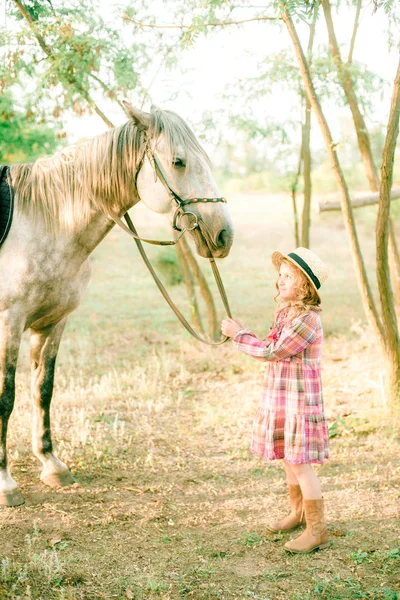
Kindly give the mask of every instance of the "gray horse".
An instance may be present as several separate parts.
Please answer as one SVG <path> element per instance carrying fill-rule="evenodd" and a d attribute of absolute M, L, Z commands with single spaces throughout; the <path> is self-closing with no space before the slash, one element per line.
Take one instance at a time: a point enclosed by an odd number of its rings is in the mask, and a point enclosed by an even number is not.
<path fill-rule="evenodd" d="M 41 159 L 32 164 L 15 165 L 10 168 L 9 180 L 15 196 L 15 213 L 10 231 L 0 250 L 0 408 L 1 430 L 0 465 L 0 505 L 17 506 L 24 501 L 7 467 L 6 441 L 8 421 L 13 409 L 15 390 L 15 373 L 21 337 L 26 328 L 31 330 L 31 389 L 33 401 L 33 451 L 42 464 L 41 481 L 53 487 L 73 484 L 73 479 L 67 466 L 54 454 L 51 436 L 50 412 L 56 357 L 67 317 L 78 305 L 90 277 L 89 256 L 114 225 L 113 214 L 117 219 L 141 199 L 151 210 L 167 215 L 171 223 L 176 215 L 175 198 L 156 174 L 154 156 L 170 187 L 181 199 L 217 198 L 220 194 L 212 175 L 209 160 L 186 123 L 175 113 L 152 108 L 151 113 L 142 112 L 125 103 L 129 121 L 75 148 L 69 148 L 51 157 Z M 190 232 L 200 256 L 225 257 L 229 252 L 233 237 L 231 222 L 225 204 L 218 202 L 198 202 L 189 208 L 199 225 Z"/>

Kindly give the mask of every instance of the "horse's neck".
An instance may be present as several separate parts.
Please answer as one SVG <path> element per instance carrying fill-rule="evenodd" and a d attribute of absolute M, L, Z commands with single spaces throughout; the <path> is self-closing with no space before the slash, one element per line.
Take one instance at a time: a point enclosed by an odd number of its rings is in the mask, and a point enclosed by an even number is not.
<path fill-rule="evenodd" d="M 137 167 L 133 170 L 132 178 L 128 177 L 126 172 L 121 173 L 109 172 L 98 177 L 90 169 L 85 173 L 85 164 L 80 165 L 80 171 L 74 162 L 71 167 L 73 174 L 64 172 L 54 158 L 47 159 L 54 168 L 55 176 L 41 164 L 37 167 L 37 173 L 32 175 L 33 165 L 18 165 L 11 167 L 11 184 L 14 190 L 17 210 L 29 221 L 34 234 L 46 238 L 50 229 L 57 236 L 56 245 L 63 251 L 80 259 L 90 254 L 115 224 L 108 217 L 107 211 L 115 211 L 120 217 L 139 200 L 134 180 Z M 86 179 L 93 181 L 85 187 L 84 183 Z M 59 202 L 59 196 L 64 194 L 64 202 Z M 82 179 L 83 183 L 79 187 L 78 183 Z M 96 201 L 91 199 L 96 196 Z M 74 186 L 78 186 L 76 191 Z"/>
<path fill-rule="evenodd" d="M 115 223 L 103 213 L 95 211 L 87 226 L 73 234 L 73 243 L 78 246 L 88 257 L 91 253 L 105 237 L 113 227 Z M 124 208 L 119 211 L 118 216 L 122 217 L 125 212 L 139 201 L 137 197 L 132 203 L 131 206 Z"/>
<path fill-rule="evenodd" d="M 73 243 L 88 257 L 91 253 L 104 238 L 112 228 L 115 223 L 109 219 L 103 214 L 97 213 L 85 228 L 73 234 Z"/>

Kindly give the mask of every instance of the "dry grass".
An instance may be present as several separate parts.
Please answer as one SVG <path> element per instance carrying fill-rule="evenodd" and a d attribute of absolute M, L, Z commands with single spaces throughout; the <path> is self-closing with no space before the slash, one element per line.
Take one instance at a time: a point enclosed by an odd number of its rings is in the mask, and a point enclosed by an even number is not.
<path fill-rule="evenodd" d="M 113 231 L 95 253 L 92 283 L 79 310 L 71 318 L 60 353 L 57 384 L 53 406 L 53 428 L 60 456 L 68 463 L 78 483 L 60 490 L 45 489 L 39 482 L 39 466 L 30 453 L 30 410 L 27 351 L 28 339 L 23 340 L 17 385 L 17 405 L 11 421 L 10 450 L 13 473 L 27 502 L 24 507 L 0 511 L 1 566 L 0 571 L 0 599 L 77 600 L 118 599 L 277 600 L 345 599 L 398 600 L 400 575 L 400 440 L 398 423 L 388 410 L 382 384 L 384 366 L 364 322 L 340 216 L 330 215 L 314 222 L 313 245 L 330 266 L 331 276 L 325 291 L 324 323 L 327 334 L 323 378 L 331 436 L 331 460 L 319 468 L 333 544 L 329 550 L 308 556 L 287 556 L 281 548 L 288 536 L 267 534 L 265 524 L 286 509 L 285 486 L 279 463 L 268 466 L 248 453 L 251 423 L 258 402 L 263 365 L 233 351 L 229 344 L 214 350 L 192 342 L 163 304 L 129 240 Z M 286 250 L 292 246 L 289 202 L 283 197 L 252 196 L 233 199 L 231 209 L 238 232 L 233 254 L 220 265 L 235 315 L 262 335 L 271 319 L 274 276 L 267 257 L 274 248 Z M 360 226 L 368 264 L 372 265 L 373 253 L 369 215 L 365 212 Z M 169 236 L 152 214 L 146 232 Z M 135 219 L 144 230 L 145 211 L 139 207 Z M 184 305 L 184 288 L 174 288 L 174 296 Z"/>

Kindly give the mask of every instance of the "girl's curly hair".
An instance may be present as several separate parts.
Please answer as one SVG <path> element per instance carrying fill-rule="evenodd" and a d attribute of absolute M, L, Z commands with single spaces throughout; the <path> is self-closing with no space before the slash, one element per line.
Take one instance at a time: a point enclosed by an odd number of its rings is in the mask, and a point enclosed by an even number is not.
<path fill-rule="evenodd" d="M 296 276 L 295 283 L 297 287 L 297 296 L 296 300 L 282 305 L 278 304 L 276 313 L 278 312 L 283 308 L 290 306 L 289 316 L 291 319 L 296 317 L 303 313 L 312 309 L 320 311 L 321 300 L 316 290 L 304 273 L 291 262 L 286 259 L 281 260 L 292 269 Z M 279 294 L 278 281 L 276 281 L 276 288 L 278 293 L 274 298 L 275 302 L 279 303 Z"/>

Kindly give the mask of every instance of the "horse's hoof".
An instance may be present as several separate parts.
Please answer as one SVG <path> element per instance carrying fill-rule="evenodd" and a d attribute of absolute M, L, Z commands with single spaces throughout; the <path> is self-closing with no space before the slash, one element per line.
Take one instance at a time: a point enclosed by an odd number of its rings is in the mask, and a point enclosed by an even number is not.
<path fill-rule="evenodd" d="M 25 503 L 24 499 L 18 489 L 14 488 L 13 490 L 4 492 L 0 492 L 0 505 L 4 506 L 13 507 L 19 506 Z"/>
<path fill-rule="evenodd" d="M 65 486 L 72 485 L 75 481 L 71 474 L 68 469 L 57 473 L 52 473 L 44 477 L 41 477 L 41 481 L 46 485 L 53 488 L 63 487 Z"/>

